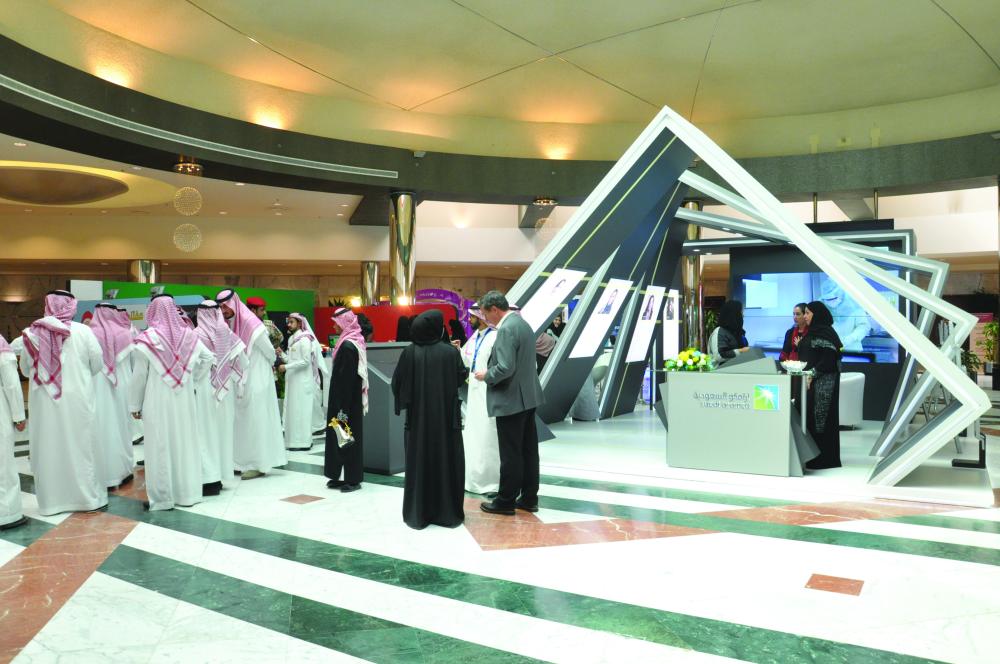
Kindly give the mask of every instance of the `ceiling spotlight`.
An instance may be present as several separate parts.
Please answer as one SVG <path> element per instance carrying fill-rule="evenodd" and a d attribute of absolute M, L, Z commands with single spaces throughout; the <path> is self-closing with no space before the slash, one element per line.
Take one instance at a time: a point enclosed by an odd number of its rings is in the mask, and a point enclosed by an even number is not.
<path fill-rule="evenodd" d="M 335 216 L 342 217 L 345 215 L 343 213 L 337 213 L 337 215 Z"/>
<path fill-rule="evenodd" d="M 245 183 L 241 182 L 234 182 L 235 186 L 245 186 Z"/>
<path fill-rule="evenodd" d="M 533 205 L 543 207 L 551 207 L 557 205 L 557 200 L 551 198 L 543 197 L 538 197 L 533 201 Z"/>
<path fill-rule="evenodd" d="M 349 204 L 345 203 L 341 204 L 340 203 L 340 207 L 349 207 Z"/>
<path fill-rule="evenodd" d="M 138 166 L 132 166 L 131 169 L 135 171 L 143 170 L 142 169 L 142 167 Z"/>
<path fill-rule="evenodd" d="M 34 211 L 31 209 L 24 209 L 25 214 L 26 213 L 30 213 Z"/>
<path fill-rule="evenodd" d="M 279 211 L 274 212 L 275 216 L 283 216 L 283 213 Z"/>
<path fill-rule="evenodd" d="M 696 248 L 692 250 L 695 252 L 700 252 L 701 250 Z"/>
<path fill-rule="evenodd" d="M 27 143 L 19 141 L 17 141 L 13 143 L 14 148 L 15 147 L 22 148 L 27 147 Z"/>
<path fill-rule="evenodd" d="M 731 229 L 726 227 L 723 227 L 722 230 L 726 232 L 731 232 Z"/>
<path fill-rule="evenodd" d="M 222 215 L 226 215 L 229 213 L 226 211 L 219 211 L 219 214 Z"/>
<path fill-rule="evenodd" d="M 179 155 L 179 161 L 173 165 L 173 171 L 179 174 L 194 176 L 201 176 L 203 173 L 203 166 L 197 163 L 193 157 L 188 157 L 184 155 Z"/>

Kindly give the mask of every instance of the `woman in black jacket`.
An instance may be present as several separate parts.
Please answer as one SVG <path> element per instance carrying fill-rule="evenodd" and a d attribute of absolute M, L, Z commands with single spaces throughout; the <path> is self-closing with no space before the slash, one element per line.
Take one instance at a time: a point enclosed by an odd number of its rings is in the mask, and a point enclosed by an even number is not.
<path fill-rule="evenodd" d="M 809 302 L 806 308 L 806 320 L 809 330 L 799 345 L 799 357 L 807 363 L 804 369 L 814 371 L 809 383 L 807 394 L 807 427 L 820 450 L 820 455 L 806 463 L 806 468 L 814 470 L 840 467 L 839 405 L 841 349 L 843 345 L 833 326 L 833 318 L 829 310 L 821 301 Z"/>
<path fill-rule="evenodd" d="M 739 353 L 749 351 L 748 344 L 743 327 L 743 303 L 737 300 L 728 300 L 722 305 L 719 316 L 719 330 L 717 338 L 718 354 L 722 357 L 724 362 L 735 357 Z"/>

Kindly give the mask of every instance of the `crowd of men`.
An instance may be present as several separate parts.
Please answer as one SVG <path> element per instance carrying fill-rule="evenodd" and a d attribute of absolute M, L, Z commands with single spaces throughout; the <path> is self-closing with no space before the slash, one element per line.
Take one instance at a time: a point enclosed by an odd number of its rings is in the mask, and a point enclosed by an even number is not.
<path fill-rule="evenodd" d="M 196 323 L 167 295 L 154 296 L 147 307 L 145 331 L 135 330 L 126 311 L 110 303 L 99 303 L 87 324 L 75 322 L 77 300 L 69 291 L 53 291 L 46 296 L 44 315 L 10 343 L 0 337 L 0 418 L 14 426 L 0 426 L 0 453 L 4 461 L 0 481 L 0 528 L 12 528 L 25 522 L 21 509 L 19 478 L 13 463 L 14 431 L 24 431 L 27 424 L 17 367 L 29 381 L 28 410 L 32 418 L 28 453 L 41 515 L 105 509 L 109 494 L 132 481 L 136 463 L 133 442 L 139 431 L 144 442 L 146 510 L 162 510 L 193 505 L 206 496 L 218 495 L 227 479 L 255 480 L 287 462 L 286 450 L 309 450 L 315 436 L 327 430 L 323 386 L 329 375 L 322 348 L 304 315 L 290 314 L 287 351 L 283 350 L 284 336 L 265 315 L 265 301 L 250 297 L 245 305 L 235 291 L 227 289 L 198 305 Z M 275 377 L 279 372 L 285 379 L 284 418 L 280 412 Z"/>

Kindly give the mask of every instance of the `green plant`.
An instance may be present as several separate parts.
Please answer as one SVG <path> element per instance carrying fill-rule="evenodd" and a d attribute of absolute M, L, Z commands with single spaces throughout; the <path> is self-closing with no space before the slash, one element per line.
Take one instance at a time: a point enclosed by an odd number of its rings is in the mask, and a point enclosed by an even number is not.
<path fill-rule="evenodd" d="M 345 307 L 350 307 L 349 302 L 346 298 L 338 297 L 329 300 L 329 305 L 334 308 Z"/>
<path fill-rule="evenodd" d="M 1000 322 L 996 321 L 986 323 L 983 329 L 983 338 L 977 342 L 977 347 L 982 349 L 987 361 L 991 363 L 996 361 L 996 355 L 998 336 L 1000 336 Z"/>
<path fill-rule="evenodd" d="M 971 374 L 978 373 L 981 363 L 979 356 L 975 353 L 968 350 L 962 350 L 961 356 L 961 360 L 967 372 Z"/>
<path fill-rule="evenodd" d="M 712 308 L 704 312 L 704 328 L 705 338 L 707 339 L 718 326 L 718 312 Z"/>

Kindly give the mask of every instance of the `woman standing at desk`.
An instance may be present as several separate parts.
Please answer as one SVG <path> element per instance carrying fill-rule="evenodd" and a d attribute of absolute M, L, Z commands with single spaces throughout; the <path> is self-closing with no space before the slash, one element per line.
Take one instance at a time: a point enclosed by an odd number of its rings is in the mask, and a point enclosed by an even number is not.
<path fill-rule="evenodd" d="M 809 383 L 807 398 L 807 427 L 820 450 L 820 455 L 808 462 L 805 468 L 813 470 L 840 467 L 839 408 L 841 341 L 833 327 L 833 318 L 829 310 L 822 302 L 814 301 L 807 304 L 805 316 L 809 331 L 799 344 L 800 359 L 806 362 L 805 370 L 815 372 Z"/>
<path fill-rule="evenodd" d="M 745 335 L 743 313 L 743 303 L 737 300 L 728 300 L 722 305 L 719 316 L 719 326 L 713 333 L 709 343 L 709 351 L 719 366 L 739 354 L 749 351 L 748 342 Z"/>

